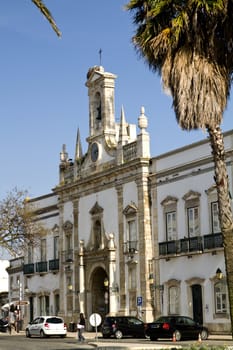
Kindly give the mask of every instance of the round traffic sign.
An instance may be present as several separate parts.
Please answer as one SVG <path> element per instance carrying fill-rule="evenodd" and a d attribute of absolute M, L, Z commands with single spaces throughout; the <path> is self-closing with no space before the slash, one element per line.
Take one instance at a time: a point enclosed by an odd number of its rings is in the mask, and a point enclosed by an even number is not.
<path fill-rule="evenodd" d="M 90 321 L 91 326 L 96 327 L 98 327 L 101 323 L 101 317 L 98 313 L 94 313 L 92 314 L 91 314 L 89 318 L 89 323 Z"/>

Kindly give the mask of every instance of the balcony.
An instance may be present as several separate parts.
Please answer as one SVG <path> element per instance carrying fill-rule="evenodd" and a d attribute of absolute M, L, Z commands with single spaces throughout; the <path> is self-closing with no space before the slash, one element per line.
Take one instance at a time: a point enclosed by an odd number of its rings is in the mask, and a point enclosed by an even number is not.
<path fill-rule="evenodd" d="M 216 234 L 210 234 L 202 236 L 198 236 L 186 238 L 181 238 L 183 239 L 177 240 L 167 241 L 159 243 L 159 254 L 160 256 L 164 256 L 182 254 L 198 253 L 201 252 L 208 250 L 213 250 L 217 248 L 222 248 L 223 246 L 222 236 L 221 232 Z"/>
<path fill-rule="evenodd" d="M 30 274 L 34 274 L 35 270 L 34 272 L 34 263 L 30 263 L 28 264 L 24 264 L 23 269 L 24 274 L 26 275 Z"/>
<path fill-rule="evenodd" d="M 65 263 L 72 263 L 74 260 L 74 253 L 73 249 L 68 249 L 62 252 L 62 262 Z"/>
<path fill-rule="evenodd" d="M 54 260 L 49 260 L 49 269 L 50 271 L 54 271 L 59 270 L 59 259 L 52 259 Z"/>
<path fill-rule="evenodd" d="M 47 272 L 48 270 L 48 265 L 47 261 L 40 261 L 42 262 L 37 262 L 36 265 L 36 272 L 43 273 L 43 272 Z"/>
<path fill-rule="evenodd" d="M 216 234 L 212 234 L 206 235 L 204 237 L 204 249 L 213 249 L 221 247 L 223 247 L 223 241 L 221 232 Z"/>
<path fill-rule="evenodd" d="M 184 252 L 184 253 L 188 252 L 192 252 L 203 251 L 202 238 L 201 236 L 197 236 L 195 237 L 185 238 L 180 240 L 180 252 Z"/>
<path fill-rule="evenodd" d="M 128 241 L 124 243 L 124 253 L 129 255 L 137 253 L 138 249 L 137 248 L 138 242 L 136 241 Z"/>

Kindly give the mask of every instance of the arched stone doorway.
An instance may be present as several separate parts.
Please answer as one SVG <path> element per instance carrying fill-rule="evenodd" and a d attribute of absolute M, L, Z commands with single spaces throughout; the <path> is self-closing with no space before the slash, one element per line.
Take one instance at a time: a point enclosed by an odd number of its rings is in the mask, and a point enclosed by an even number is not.
<path fill-rule="evenodd" d="M 93 272 L 91 278 L 92 283 L 91 284 L 92 307 L 92 313 L 96 313 L 100 314 L 102 318 L 109 312 L 109 296 L 108 281 L 108 277 L 105 270 L 101 267 L 97 267 Z"/>

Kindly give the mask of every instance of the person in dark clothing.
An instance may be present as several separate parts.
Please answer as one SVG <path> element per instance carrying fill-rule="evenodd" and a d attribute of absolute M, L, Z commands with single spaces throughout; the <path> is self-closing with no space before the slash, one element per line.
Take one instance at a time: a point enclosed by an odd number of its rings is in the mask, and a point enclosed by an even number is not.
<path fill-rule="evenodd" d="M 78 330 L 78 340 L 80 341 L 84 341 L 85 339 L 83 335 L 83 334 L 85 327 L 85 321 L 84 314 L 82 313 L 80 313 L 80 319 L 77 326 Z"/>

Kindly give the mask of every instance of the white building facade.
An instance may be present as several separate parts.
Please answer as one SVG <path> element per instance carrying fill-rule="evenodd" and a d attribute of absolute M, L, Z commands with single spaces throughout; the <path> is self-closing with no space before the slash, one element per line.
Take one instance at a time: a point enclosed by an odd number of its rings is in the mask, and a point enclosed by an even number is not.
<path fill-rule="evenodd" d="M 86 140 L 88 145 L 87 152 L 83 154 L 78 130 L 74 159 L 70 159 L 64 144 L 61 152 L 59 169 L 60 179 L 52 193 L 32 200 L 36 207 L 38 218 L 47 229 L 47 234 L 41 238 L 41 245 L 29 250 L 24 259 L 23 271 L 24 279 L 24 295 L 30 302 L 26 319 L 30 319 L 42 313 L 62 315 L 68 323 L 77 321 L 79 313 L 83 312 L 87 317 L 95 312 L 103 316 L 108 313 L 137 315 L 145 321 L 150 321 L 162 314 L 181 314 L 188 315 L 207 325 L 212 332 L 230 332 L 230 324 L 222 240 L 219 224 L 217 196 L 213 179 L 214 169 L 208 139 L 154 158 L 150 154 L 150 141 L 147 129 L 147 119 L 143 106 L 138 117 L 138 126 L 128 124 L 122 107 L 119 124 L 115 119 L 115 75 L 104 71 L 103 67 L 96 66 L 88 71 L 86 84 L 89 97 L 89 134 Z M 225 143 L 230 187 L 232 190 L 232 172 L 233 132 L 227 132 L 225 136 Z M 221 278 L 215 273 L 221 271 Z"/>

